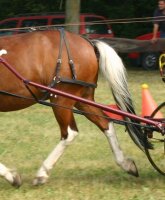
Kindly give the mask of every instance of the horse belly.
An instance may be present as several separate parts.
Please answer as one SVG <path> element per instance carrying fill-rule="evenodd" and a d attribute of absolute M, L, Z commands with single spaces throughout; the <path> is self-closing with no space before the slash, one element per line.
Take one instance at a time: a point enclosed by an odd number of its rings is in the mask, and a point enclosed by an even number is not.
<path fill-rule="evenodd" d="M 34 104 L 35 104 L 35 102 L 31 100 L 27 100 L 14 97 L 8 97 L 5 95 L 0 95 L 0 112 L 4 112 L 13 111 L 20 110 L 28 107 Z"/>

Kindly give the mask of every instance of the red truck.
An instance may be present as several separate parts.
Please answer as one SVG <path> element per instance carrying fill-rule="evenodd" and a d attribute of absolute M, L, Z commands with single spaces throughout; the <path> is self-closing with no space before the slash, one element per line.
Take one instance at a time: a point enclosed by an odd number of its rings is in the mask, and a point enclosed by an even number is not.
<path fill-rule="evenodd" d="M 42 26 L 55 25 L 59 27 L 63 27 L 62 26 L 65 22 L 65 14 L 63 13 L 28 13 L 30 14 L 26 14 L 15 16 L 11 18 L 5 19 L 0 21 L 0 35 L 9 35 L 19 33 L 21 32 L 16 30 L 9 30 L 5 31 L 1 29 L 19 28 L 32 27 Z M 106 19 L 105 17 L 90 13 L 81 13 L 80 16 L 79 34 L 84 35 L 88 36 L 87 37 L 92 39 L 97 38 L 101 38 L 101 37 L 105 38 L 109 38 L 114 37 L 114 35 L 112 30 L 109 24 L 106 23 Z M 22 31 L 23 32 L 27 32 L 27 29 Z"/>
<path fill-rule="evenodd" d="M 151 70 L 158 69 L 158 61 L 160 54 L 160 52 L 154 52 L 150 51 L 152 52 L 143 52 L 139 53 L 137 52 L 133 52 L 128 54 L 128 57 L 132 64 L 136 66 L 140 66 L 145 69 L 147 70 Z M 152 33 L 147 33 L 149 34 L 145 34 L 137 37 L 134 39 L 141 40 L 151 40 L 153 35 Z M 158 33 L 157 37 L 161 36 L 160 35 L 160 33 Z"/>

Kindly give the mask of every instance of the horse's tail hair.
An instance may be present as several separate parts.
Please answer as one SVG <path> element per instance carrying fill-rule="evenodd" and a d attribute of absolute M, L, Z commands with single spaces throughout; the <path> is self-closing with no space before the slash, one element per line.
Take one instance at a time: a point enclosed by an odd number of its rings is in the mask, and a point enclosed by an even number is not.
<path fill-rule="evenodd" d="M 113 48 L 112 48 L 107 44 L 101 41 L 95 40 L 94 39 L 94 44 L 99 52 L 99 66 L 104 76 L 107 80 L 109 84 L 113 94 L 115 101 L 121 110 L 134 114 L 136 114 L 134 108 L 132 101 L 131 96 L 128 90 L 126 75 L 126 71 L 122 61 L 120 57 L 118 55 Z M 127 123 L 126 127 L 128 132 L 130 136 L 137 146 L 143 150 L 144 146 L 148 148 L 152 148 L 152 146 L 146 138 L 140 126 L 138 126 L 132 123 Z M 131 119 L 130 119 L 127 117 L 124 119 L 129 122 L 133 122 L 140 123 L 135 120 Z"/>

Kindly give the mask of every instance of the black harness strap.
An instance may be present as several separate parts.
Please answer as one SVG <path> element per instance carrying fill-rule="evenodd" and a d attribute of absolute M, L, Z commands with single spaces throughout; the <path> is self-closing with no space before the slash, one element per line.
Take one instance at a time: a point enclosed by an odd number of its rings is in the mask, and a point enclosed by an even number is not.
<path fill-rule="evenodd" d="M 60 41 L 59 52 L 56 64 L 55 73 L 55 75 L 52 81 L 52 82 L 47 86 L 51 88 L 55 87 L 56 84 L 61 83 L 75 84 L 80 85 L 85 87 L 89 87 L 96 88 L 97 86 L 97 84 L 92 83 L 88 83 L 84 81 L 80 80 L 77 80 L 77 78 L 74 63 L 72 59 L 71 54 L 69 49 L 69 45 L 65 35 L 65 32 L 63 28 L 61 28 L 60 30 L 59 28 L 60 36 Z M 64 42 L 66 47 L 69 63 L 69 64 L 72 74 L 72 79 L 65 78 L 60 76 L 60 70 L 62 62 L 62 52 L 63 46 Z M 45 94 L 42 99 L 47 99 L 49 97 L 50 93 L 47 91 L 43 91 Z"/>
<path fill-rule="evenodd" d="M 6 91 L 0 90 L 0 94 L 8 96 L 10 96 L 18 98 L 30 100 L 35 100 L 33 98 L 27 97 L 20 95 L 19 95 L 12 93 Z"/>
<path fill-rule="evenodd" d="M 80 85 L 86 87 L 90 87 L 95 88 L 98 86 L 95 84 L 91 83 L 87 83 L 87 82 L 75 79 L 60 78 L 60 82 L 65 83 L 75 84 Z"/>
<path fill-rule="evenodd" d="M 70 68 L 72 73 L 72 77 L 73 79 L 77 79 L 76 73 L 73 60 L 72 61 L 71 55 L 69 49 L 69 45 L 65 35 L 65 33 L 63 30 L 63 37 L 67 51 L 69 62 Z"/>
<path fill-rule="evenodd" d="M 59 53 L 57 61 L 55 75 L 55 79 L 57 76 L 58 80 L 59 83 L 59 73 L 62 62 L 62 55 L 63 43 L 64 41 L 66 47 L 69 63 L 72 74 L 72 78 L 75 79 L 77 78 L 76 75 L 74 64 L 73 60 L 72 60 L 70 52 L 69 47 L 68 41 L 66 39 L 65 32 L 63 28 L 58 30 L 60 31 L 60 44 Z"/>
<path fill-rule="evenodd" d="M 60 41 L 59 52 L 57 61 L 56 66 L 55 75 L 54 80 L 55 80 L 57 76 L 58 78 L 60 69 L 62 62 L 62 55 L 63 43 L 64 39 L 63 41 L 64 36 L 64 32 L 63 29 L 59 29 L 60 35 Z"/>

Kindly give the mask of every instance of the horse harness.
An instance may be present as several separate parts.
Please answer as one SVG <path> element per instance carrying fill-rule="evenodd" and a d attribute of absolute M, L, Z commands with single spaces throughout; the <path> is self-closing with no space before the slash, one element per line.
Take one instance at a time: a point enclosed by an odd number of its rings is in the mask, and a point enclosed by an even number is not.
<path fill-rule="evenodd" d="M 72 59 L 70 51 L 69 46 L 67 39 L 65 35 L 65 32 L 63 28 L 59 28 L 61 29 L 58 29 L 60 33 L 60 41 L 59 52 L 57 60 L 55 69 L 55 73 L 53 79 L 49 85 L 47 86 L 50 88 L 54 88 L 57 84 L 62 83 L 73 84 L 80 85 L 85 87 L 89 87 L 96 88 L 98 84 L 90 83 L 80 80 L 78 80 L 77 77 L 73 60 Z M 60 76 L 60 70 L 62 62 L 62 53 L 63 45 L 64 43 L 67 51 L 68 59 L 68 61 L 72 75 L 72 79 L 66 78 Z M 0 89 L 0 94 L 16 97 L 18 98 L 31 99 L 31 98 L 26 97 L 8 92 L 6 91 L 1 91 Z M 41 100 L 42 101 L 43 101 L 49 98 L 50 94 L 51 95 L 49 91 L 43 90 L 42 89 L 43 96 Z M 37 102 L 39 101 L 38 99 L 31 90 L 28 86 L 28 84 L 25 84 L 26 87 L 29 91 L 33 97 Z M 94 48 L 97 54 L 97 50 L 95 48 L 95 47 L 91 41 L 86 38 L 85 38 Z"/>
<path fill-rule="evenodd" d="M 85 87 L 89 87 L 96 88 L 97 86 L 97 85 L 93 83 L 89 83 L 81 80 L 78 80 L 77 77 L 73 60 L 72 59 L 70 51 L 68 42 L 66 37 L 65 32 L 63 28 L 61 28 L 59 29 L 60 35 L 60 41 L 59 52 L 56 64 L 55 70 L 55 74 L 53 79 L 49 85 L 47 86 L 51 88 L 52 88 L 56 86 L 58 83 L 62 83 L 73 84 L 80 85 Z M 68 59 L 68 61 L 72 75 L 72 79 L 65 78 L 60 76 L 60 72 L 62 61 L 62 55 L 63 45 L 64 43 L 67 51 Z M 47 99 L 49 95 L 49 92 L 47 91 L 42 91 L 45 93 L 45 97 L 44 95 L 43 99 Z"/>

